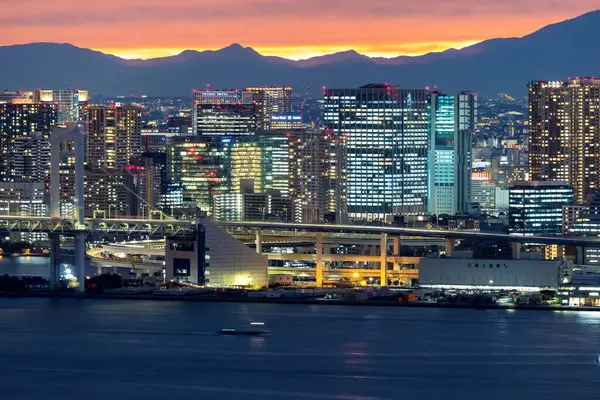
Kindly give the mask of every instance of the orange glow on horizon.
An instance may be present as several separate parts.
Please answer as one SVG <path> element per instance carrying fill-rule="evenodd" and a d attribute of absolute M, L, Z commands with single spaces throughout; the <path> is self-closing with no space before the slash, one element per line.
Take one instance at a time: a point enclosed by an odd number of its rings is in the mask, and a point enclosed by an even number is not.
<path fill-rule="evenodd" d="M 393 58 L 400 56 L 417 56 L 432 52 L 439 52 L 451 49 L 461 49 L 478 43 L 482 40 L 471 40 L 456 42 L 436 42 L 410 43 L 394 45 L 379 46 L 355 45 L 341 46 L 337 45 L 327 46 L 248 46 L 265 56 L 276 56 L 292 60 L 301 60 L 350 50 L 354 50 L 361 54 L 371 57 Z M 149 59 L 175 56 L 186 50 L 204 51 L 209 50 L 218 50 L 218 48 L 199 48 L 195 49 L 173 48 L 151 48 L 129 49 L 105 48 L 93 49 L 125 59 Z"/>
<path fill-rule="evenodd" d="M 251 47 L 261 54 L 298 60 L 352 49 L 363 55 L 379 57 L 415 56 L 454 48 L 460 49 L 486 39 L 524 36 L 550 24 L 561 22 L 598 8 L 598 0 L 579 0 L 575 2 L 553 2 L 552 7 L 547 6 L 548 0 L 530 0 L 525 8 L 522 0 L 488 2 L 477 0 L 429 0 L 425 1 L 397 0 L 372 0 L 365 2 L 306 0 L 301 1 L 249 0 L 141 0 L 104 0 L 100 2 L 65 0 L 28 0 L 24 2 L 5 1 L 6 5 L 2 8 L 0 46 L 40 42 L 69 43 L 82 48 L 95 49 L 127 59 L 146 59 L 176 55 L 185 49 L 219 49 L 236 42 Z"/>

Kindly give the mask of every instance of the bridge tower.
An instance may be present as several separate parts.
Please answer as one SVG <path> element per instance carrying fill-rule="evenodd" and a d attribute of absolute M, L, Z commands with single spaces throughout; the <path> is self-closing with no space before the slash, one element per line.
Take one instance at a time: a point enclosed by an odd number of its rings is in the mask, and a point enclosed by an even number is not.
<path fill-rule="evenodd" d="M 85 138 L 82 124 L 67 123 L 67 125 L 53 128 L 51 135 L 51 172 L 50 177 L 51 191 L 50 195 L 51 209 L 51 218 L 56 219 L 61 219 L 60 198 L 60 164 L 62 156 L 68 155 L 74 157 L 75 163 L 75 206 L 74 215 L 76 231 L 74 235 L 75 243 L 75 264 L 76 276 L 79 283 L 77 292 L 85 292 L 85 244 L 86 232 L 84 228 L 84 215 L 85 211 L 84 196 L 84 148 Z M 57 289 L 60 279 L 60 265 L 59 261 L 60 251 L 60 236 L 53 233 L 50 237 L 51 281 L 51 286 Z M 71 152 L 61 152 L 61 145 L 65 142 L 72 142 L 74 146 Z"/>

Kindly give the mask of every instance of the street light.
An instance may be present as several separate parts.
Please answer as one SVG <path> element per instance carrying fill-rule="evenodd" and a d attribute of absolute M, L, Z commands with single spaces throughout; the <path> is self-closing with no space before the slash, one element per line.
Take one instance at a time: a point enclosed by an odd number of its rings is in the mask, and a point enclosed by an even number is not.
<path fill-rule="evenodd" d="M 116 207 L 112 204 L 109 204 L 108 209 L 108 219 L 112 218 L 111 217 L 111 207 Z"/>
<path fill-rule="evenodd" d="M 354 272 L 353 275 L 355 286 L 357 285 L 358 277 L 359 279 L 359 274 L 358 272 Z"/>

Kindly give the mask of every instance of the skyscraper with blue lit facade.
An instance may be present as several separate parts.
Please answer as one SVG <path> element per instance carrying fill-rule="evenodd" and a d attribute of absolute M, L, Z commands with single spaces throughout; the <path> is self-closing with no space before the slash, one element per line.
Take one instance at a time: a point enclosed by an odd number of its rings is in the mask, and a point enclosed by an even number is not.
<path fill-rule="evenodd" d="M 477 95 L 469 92 L 462 92 L 454 97 L 433 91 L 430 95 L 430 112 L 429 133 L 430 147 L 429 151 L 428 182 L 428 198 L 427 213 L 432 214 L 445 214 L 454 215 L 460 212 L 466 212 L 471 199 L 472 147 L 472 139 L 476 124 L 477 116 Z"/>
<path fill-rule="evenodd" d="M 428 124 L 428 91 L 424 89 L 404 89 L 384 84 L 371 84 L 355 89 L 326 89 L 324 95 L 324 121 L 326 126 L 337 138 L 336 192 L 338 208 L 338 222 L 344 219 L 344 212 L 352 221 L 391 221 L 394 215 L 426 213 L 427 189 Z"/>

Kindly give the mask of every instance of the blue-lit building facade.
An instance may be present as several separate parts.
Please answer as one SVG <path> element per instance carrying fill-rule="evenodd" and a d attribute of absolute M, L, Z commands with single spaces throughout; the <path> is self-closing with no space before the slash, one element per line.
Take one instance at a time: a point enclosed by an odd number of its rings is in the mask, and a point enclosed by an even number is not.
<path fill-rule="evenodd" d="M 573 205 L 574 195 L 573 189 L 567 183 L 540 181 L 533 182 L 519 182 L 509 188 L 509 230 L 511 235 L 530 236 L 561 236 L 563 232 L 563 207 Z"/>
<path fill-rule="evenodd" d="M 473 134 L 475 130 L 477 119 L 477 95 L 469 92 L 463 92 L 455 96 L 450 96 L 436 92 L 430 94 L 430 115 L 429 130 L 430 140 L 428 174 L 428 200 L 427 213 L 436 215 L 443 214 L 454 215 L 460 212 L 467 212 L 471 198 L 472 148 Z"/>
<path fill-rule="evenodd" d="M 257 144 L 260 149 L 261 165 L 261 178 L 263 182 L 263 191 L 278 191 L 281 197 L 286 198 L 290 196 L 290 177 L 293 172 L 291 167 L 290 148 L 290 142 L 292 137 L 283 131 L 268 131 L 259 133 L 255 138 L 244 138 L 243 140 L 249 141 L 253 140 Z M 241 164 L 242 169 L 244 164 Z"/>
<path fill-rule="evenodd" d="M 404 89 L 382 84 L 371 84 L 355 89 L 326 89 L 324 95 L 324 124 L 337 138 L 337 177 L 336 192 L 339 213 L 346 211 L 350 220 L 359 221 L 391 220 L 397 214 L 422 214 L 426 213 L 428 176 L 427 172 L 429 108 L 428 93 L 426 89 Z M 339 215 L 338 222 L 345 216 Z"/>
<path fill-rule="evenodd" d="M 448 96 L 432 92 L 431 98 L 430 127 L 430 140 L 431 146 L 429 152 L 429 181 L 428 214 L 442 214 L 455 215 L 457 208 L 457 199 L 455 193 L 455 164 L 456 160 L 454 147 L 455 137 L 455 96 Z"/>

